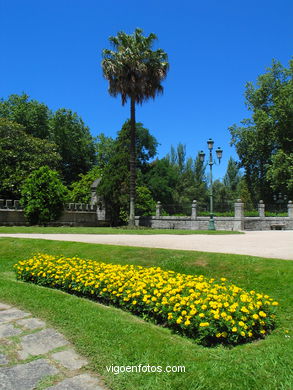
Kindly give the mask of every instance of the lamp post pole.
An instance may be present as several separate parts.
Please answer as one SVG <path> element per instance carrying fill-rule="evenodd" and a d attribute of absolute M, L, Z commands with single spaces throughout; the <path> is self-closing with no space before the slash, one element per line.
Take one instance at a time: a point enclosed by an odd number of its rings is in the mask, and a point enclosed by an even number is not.
<path fill-rule="evenodd" d="M 216 230 L 214 221 L 213 206 L 213 179 L 212 174 L 213 158 L 212 156 L 213 142 L 212 143 L 210 139 L 208 142 L 209 153 L 209 157 L 210 175 L 210 195 L 209 193 L 210 201 L 210 218 L 208 228 L 208 230 Z M 210 141 L 210 145 L 209 143 Z"/>
<path fill-rule="evenodd" d="M 209 194 L 210 200 L 210 218 L 208 228 L 208 230 L 216 230 L 214 221 L 213 204 L 213 184 L 212 167 L 214 164 L 214 162 L 212 153 L 214 142 L 211 138 L 207 141 L 209 152 L 209 156 L 210 176 L 210 190 Z M 222 154 L 223 152 L 221 148 L 219 148 L 215 150 L 220 164 L 221 157 L 222 159 Z M 200 158 L 201 161 L 204 162 L 205 154 L 202 150 L 199 154 Z"/>

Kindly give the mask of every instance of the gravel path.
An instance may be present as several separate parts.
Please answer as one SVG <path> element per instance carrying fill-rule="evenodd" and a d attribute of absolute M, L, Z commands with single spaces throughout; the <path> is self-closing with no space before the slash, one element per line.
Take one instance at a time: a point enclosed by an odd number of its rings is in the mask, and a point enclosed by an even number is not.
<path fill-rule="evenodd" d="M 57 390 L 105 390 L 104 386 L 98 378 L 85 370 L 87 361 L 76 353 L 64 336 L 55 330 L 46 326 L 46 323 L 34 317 L 29 313 L 0 302 L 0 390 L 36 390 L 40 389 Z"/>
<path fill-rule="evenodd" d="M 276 258 L 288 260 L 293 260 L 293 230 L 291 231 L 253 231 L 245 232 L 245 234 L 233 235 L 169 235 L 165 234 L 157 235 L 109 235 L 87 234 L 0 234 L 0 237 L 10 237 L 27 238 L 83 242 L 90 243 L 145 247 L 175 249 L 236 254 L 240 254 L 265 257 L 270 258 Z"/>

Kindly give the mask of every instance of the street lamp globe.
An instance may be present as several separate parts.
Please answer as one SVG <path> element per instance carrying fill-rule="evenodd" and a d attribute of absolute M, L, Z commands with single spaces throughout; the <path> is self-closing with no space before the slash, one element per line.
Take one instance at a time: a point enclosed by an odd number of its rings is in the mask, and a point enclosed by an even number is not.
<path fill-rule="evenodd" d="M 205 157 L 205 153 L 202 151 L 200 151 L 199 154 L 199 158 L 201 162 L 204 162 Z"/>
<path fill-rule="evenodd" d="M 208 146 L 208 149 L 211 150 L 213 149 L 214 142 L 210 137 L 207 142 Z"/>

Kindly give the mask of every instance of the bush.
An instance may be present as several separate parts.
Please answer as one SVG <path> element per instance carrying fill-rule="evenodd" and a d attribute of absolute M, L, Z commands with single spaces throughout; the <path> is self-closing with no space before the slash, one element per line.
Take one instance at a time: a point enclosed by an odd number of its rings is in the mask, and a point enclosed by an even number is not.
<path fill-rule="evenodd" d="M 21 190 L 21 205 L 23 206 L 25 215 L 28 220 L 31 224 L 46 224 L 51 221 L 58 219 L 62 212 L 68 191 L 66 187 L 62 183 L 56 171 L 50 170 L 48 166 L 43 166 L 31 174 L 25 181 Z"/>
<path fill-rule="evenodd" d="M 148 216 L 152 214 L 155 210 L 156 206 L 156 204 L 152 197 L 151 192 L 147 187 L 143 186 L 138 186 L 136 189 L 136 215 L 143 216 Z"/>
<path fill-rule="evenodd" d="M 275 327 L 275 307 L 279 304 L 267 295 L 253 291 L 246 291 L 239 287 L 227 282 L 225 277 L 218 281 L 203 276 L 189 275 L 164 270 L 159 267 L 149 267 L 109 264 L 95 261 L 40 254 L 30 259 L 18 262 L 15 266 L 18 279 L 45 286 L 58 288 L 68 292 L 90 297 L 105 303 L 110 303 L 130 311 L 142 317 L 171 328 L 177 333 L 193 338 L 197 343 L 208 346 L 222 343 L 223 344 L 235 345 L 265 337 Z"/>
<path fill-rule="evenodd" d="M 94 181 L 100 177 L 101 177 L 101 169 L 97 167 L 95 167 L 85 174 L 80 174 L 79 177 L 79 181 L 72 183 L 70 187 L 72 189 L 71 190 L 69 194 L 69 201 L 75 203 L 83 203 L 87 204 L 90 203 L 91 197 L 91 187 Z"/>

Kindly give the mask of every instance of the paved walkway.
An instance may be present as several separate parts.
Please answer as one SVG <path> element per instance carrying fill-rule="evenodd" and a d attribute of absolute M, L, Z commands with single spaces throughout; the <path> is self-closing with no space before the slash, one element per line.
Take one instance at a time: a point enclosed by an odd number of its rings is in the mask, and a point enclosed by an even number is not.
<path fill-rule="evenodd" d="M 66 241 L 73 241 L 90 243 L 147 247 L 157 248 L 176 249 L 238 254 L 293 260 L 293 230 L 291 231 L 247 231 L 245 234 L 233 235 L 167 235 L 163 234 L 159 235 L 109 235 L 87 234 L 0 234 L 0 237 L 13 237 L 42 239 Z"/>
<path fill-rule="evenodd" d="M 0 303 L 0 390 L 36 390 L 40 389 L 57 390 L 103 390 L 105 388 L 99 379 L 85 370 L 86 365 L 88 364 L 86 360 L 77 354 L 69 343 L 60 333 L 53 329 L 46 326 L 45 322 L 31 316 L 31 314 L 5 304 Z"/>

